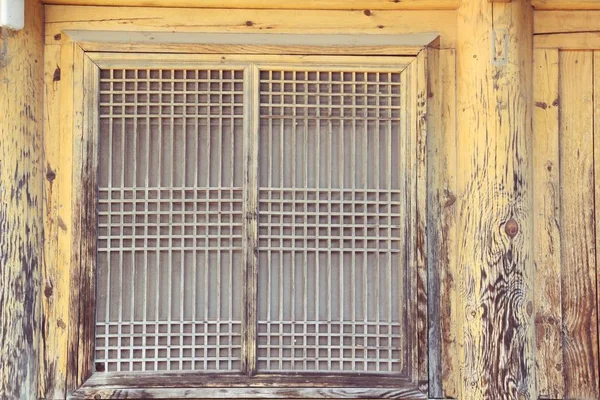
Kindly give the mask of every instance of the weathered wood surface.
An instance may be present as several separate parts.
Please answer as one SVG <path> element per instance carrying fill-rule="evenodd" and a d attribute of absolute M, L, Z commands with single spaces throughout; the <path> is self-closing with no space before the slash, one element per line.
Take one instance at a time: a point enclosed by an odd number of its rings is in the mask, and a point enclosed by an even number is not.
<path fill-rule="evenodd" d="M 593 63 L 594 67 L 594 102 L 593 107 L 594 116 L 593 137 L 594 157 L 593 155 L 594 165 L 594 179 L 593 184 L 595 188 L 595 201 L 594 205 L 595 227 L 595 233 L 596 279 L 596 290 L 600 289 L 600 273 L 599 269 L 600 255 L 600 213 L 599 209 L 600 199 L 600 52 L 595 51 Z M 597 312 L 596 317 L 598 324 L 598 328 L 595 333 L 600 336 L 600 298 L 598 298 L 597 305 Z M 596 357 L 597 375 L 600 368 L 600 360 Z"/>
<path fill-rule="evenodd" d="M 531 0 L 533 7 L 537 10 L 600 10 L 600 0 Z"/>
<path fill-rule="evenodd" d="M 534 23 L 534 35 L 566 33 L 583 33 L 600 32 L 600 26 L 598 23 L 600 16 L 600 11 L 588 10 L 590 11 L 539 11 L 535 12 Z"/>
<path fill-rule="evenodd" d="M 61 141 L 56 139 L 60 134 L 61 116 L 60 112 L 61 82 L 63 75 L 69 76 L 68 68 L 63 72 L 61 60 L 61 45 L 50 45 L 45 47 L 44 78 L 44 178 L 44 262 L 42 272 L 42 301 L 43 323 L 40 345 L 40 384 L 39 397 L 49 399 L 65 398 L 67 351 L 67 324 L 69 320 L 69 273 L 62 268 L 58 256 L 58 237 L 64 235 L 65 223 L 59 216 L 59 186 L 61 173 L 60 162 Z"/>
<path fill-rule="evenodd" d="M 597 399 L 600 395 L 598 384 L 598 330 L 595 245 L 594 206 L 593 123 L 593 52 L 561 52 L 559 57 L 561 82 L 560 91 L 560 150 L 561 154 L 559 176 L 561 189 L 560 212 L 562 275 L 563 351 L 565 389 L 565 397 L 571 399 Z"/>
<path fill-rule="evenodd" d="M 459 10 L 457 50 L 458 166 L 457 170 L 458 202 L 458 265 L 460 277 L 460 311 L 456 323 L 459 329 L 459 355 L 462 374 L 458 399 L 536 399 L 534 323 L 533 315 L 532 192 L 531 159 L 532 87 L 532 9 L 526 0 L 517 0 L 504 4 L 464 0 Z M 492 54 L 494 40 L 496 53 Z"/>
<path fill-rule="evenodd" d="M 213 8 L 222 8 L 271 9 L 299 9 L 332 10 L 394 10 L 427 9 L 455 9 L 459 6 L 460 0 L 346 0 L 304 0 L 300 1 L 294 0 L 43 0 L 47 4 L 110 6 L 133 6 L 156 7 Z"/>
<path fill-rule="evenodd" d="M 43 241 L 42 200 L 43 159 L 42 148 L 43 14 L 42 7 L 37 0 L 27 0 L 25 28 L 19 32 L 8 34 L 6 56 L 0 60 L 0 399 L 37 399 L 39 339 L 41 320 L 39 293 Z"/>
<path fill-rule="evenodd" d="M 85 30 L 135 32 L 176 32 L 180 33 L 205 32 L 277 33 L 298 34 L 394 34 L 437 33 L 441 36 L 440 47 L 454 47 L 456 36 L 456 11 L 452 10 L 357 11 L 337 10 L 257 10 L 231 9 L 185 9 L 122 7 L 118 9 L 118 17 L 115 19 L 115 9 L 109 7 L 60 6 L 46 6 L 46 43 L 60 43 L 63 30 Z M 122 33 L 124 42 L 128 42 L 126 33 Z"/>
<path fill-rule="evenodd" d="M 457 398 L 458 368 L 456 337 L 456 244 L 456 227 L 455 223 L 456 209 L 456 121 L 455 50 L 440 50 L 431 53 L 428 63 L 429 88 L 428 93 L 428 130 L 427 151 L 428 163 L 427 188 L 428 208 L 427 212 L 428 266 L 429 371 L 429 395 L 433 398 Z"/>
<path fill-rule="evenodd" d="M 535 317 L 537 353 L 536 359 L 539 395 L 554 399 L 564 397 L 564 390 L 562 345 L 563 341 L 562 328 L 561 240 L 560 223 L 560 184 L 559 173 L 560 169 L 559 110 L 559 50 L 536 50 L 534 56 L 534 128 L 533 141 L 534 205 L 534 226 L 535 250 L 534 254 L 535 274 Z"/>

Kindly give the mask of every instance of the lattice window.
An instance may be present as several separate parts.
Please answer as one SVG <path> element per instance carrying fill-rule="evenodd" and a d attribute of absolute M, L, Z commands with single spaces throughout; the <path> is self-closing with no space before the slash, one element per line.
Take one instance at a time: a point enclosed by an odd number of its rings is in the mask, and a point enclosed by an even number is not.
<path fill-rule="evenodd" d="M 401 377 L 407 374 L 412 342 L 409 257 L 409 172 L 414 144 L 407 129 L 408 80 L 401 70 L 392 66 L 374 67 L 282 64 L 272 65 L 248 62 L 229 65 L 174 68 L 105 68 L 100 71 L 98 154 L 98 234 L 95 361 L 98 371 L 192 371 L 243 373 L 364 373 Z"/>

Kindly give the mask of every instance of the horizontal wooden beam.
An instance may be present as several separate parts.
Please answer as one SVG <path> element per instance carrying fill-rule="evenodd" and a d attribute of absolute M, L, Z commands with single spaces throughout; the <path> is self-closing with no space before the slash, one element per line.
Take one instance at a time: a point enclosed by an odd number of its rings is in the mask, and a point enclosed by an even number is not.
<path fill-rule="evenodd" d="M 537 10 L 600 10 L 600 0 L 531 0 L 532 6 Z"/>
<path fill-rule="evenodd" d="M 62 33 L 70 31 L 120 32 L 122 42 L 128 42 L 128 35 L 139 34 L 143 32 L 153 35 L 160 32 L 175 32 L 179 34 L 224 32 L 248 34 L 256 34 L 265 33 L 313 35 L 317 34 L 376 35 L 411 35 L 415 36 L 434 33 L 440 36 L 440 48 L 454 47 L 456 35 L 456 11 L 451 10 L 357 11 L 329 10 L 252 10 L 230 9 L 181 9 L 141 7 L 121 7 L 117 11 L 112 7 L 52 6 L 46 6 L 46 44 L 60 44 Z"/>
<path fill-rule="evenodd" d="M 45 4 L 64 5 L 109 6 L 152 7 L 197 8 L 223 8 L 246 9 L 303 9 L 326 10 L 394 10 L 427 9 L 457 9 L 460 2 L 459 0 L 304 0 L 300 1 L 296 0 L 43 0 Z"/>
<path fill-rule="evenodd" d="M 589 10 L 584 12 L 578 11 L 539 11 L 535 13 L 534 20 L 534 35 L 552 35 L 562 33 L 585 33 L 600 32 L 600 11 Z"/>

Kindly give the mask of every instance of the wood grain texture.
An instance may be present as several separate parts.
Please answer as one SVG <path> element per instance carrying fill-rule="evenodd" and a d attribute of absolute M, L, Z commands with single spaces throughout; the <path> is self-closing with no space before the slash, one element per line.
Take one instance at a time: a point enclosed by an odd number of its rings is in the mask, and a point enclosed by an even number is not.
<path fill-rule="evenodd" d="M 260 374 L 250 377 L 238 374 L 208 374 L 189 371 L 177 373 L 171 372 L 159 378 L 154 373 L 96 373 L 78 390 L 70 398 L 74 399 L 93 398 L 98 394 L 102 398 L 222 398 L 370 398 L 427 399 L 427 397 L 407 379 L 389 377 L 377 380 L 367 376 L 329 375 L 319 387 L 315 387 L 315 379 L 322 379 L 324 374 Z"/>
<path fill-rule="evenodd" d="M 600 10 L 600 1 L 596 0 L 531 0 L 532 6 L 537 10 Z"/>
<path fill-rule="evenodd" d="M 418 373 L 417 381 L 421 391 L 428 394 L 428 356 L 429 352 L 428 339 L 429 326 L 428 322 L 428 275 L 427 250 L 428 246 L 427 237 L 427 144 L 428 122 L 428 57 L 438 57 L 431 54 L 437 51 L 433 49 L 426 49 L 419 54 L 413 63 L 416 63 L 416 74 L 415 78 L 416 92 L 416 112 L 415 119 L 416 127 L 414 147 L 416 162 L 414 171 L 415 177 L 415 194 L 413 198 L 415 218 L 415 239 L 414 243 L 417 278 L 416 302 L 417 306 L 416 333 L 417 337 Z"/>
<path fill-rule="evenodd" d="M 42 207 L 43 153 L 42 145 L 43 71 L 43 9 L 37 0 L 27 0 L 25 5 L 27 10 L 24 30 L 7 34 L 7 55 L 0 59 L 0 399 L 32 399 L 37 397 L 39 336 L 41 322 L 40 303 L 40 278 L 42 265 L 43 227 Z"/>
<path fill-rule="evenodd" d="M 303 399 L 331 398 L 336 399 L 380 399 L 423 400 L 427 398 L 419 389 L 378 389 L 368 388 L 354 389 L 332 388 L 231 388 L 191 388 L 169 389 L 160 388 L 154 389 L 130 388 L 126 389 L 109 387 L 92 390 L 88 389 L 84 386 L 68 398 L 72 400 L 96 398 L 101 399 L 164 399 L 168 398 L 179 399 L 220 398 L 234 398 L 239 399 L 246 398 L 263 399 L 267 398 L 278 399 L 286 398 Z"/>
<path fill-rule="evenodd" d="M 326 10 L 394 10 L 427 9 L 456 9 L 461 0 L 404 0 L 400 1 L 380 0 L 305 0 L 301 1 L 291 0 L 44 0 L 44 4 L 81 5 L 105 6 L 170 7 L 201 8 L 230 8 L 235 9 L 239 8 L 254 9 L 303 9 Z"/>
<path fill-rule="evenodd" d="M 534 353 L 533 284 L 531 163 L 532 83 L 532 9 L 526 0 L 518 0 L 505 4 L 465 1 L 459 10 L 457 59 L 458 157 L 457 179 L 458 193 L 458 258 L 460 279 L 460 315 L 457 319 L 462 377 L 458 399 L 536 399 Z M 494 39 L 507 58 L 506 63 L 492 51 Z"/>
<path fill-rule="evenodd" d="M 600 395 L 598 384 L 598 330 L 595 246 L 594 206 L 593 123 L 593 52 L 560 52 L 560 147 L 561 151 L 560 176 L 561 191 L 560 212 L 562 275 L 563 348 L 565 391 L 565 397 L 571 399 L 597 399 Z"/>
<path fill-rule="evenodd" d="M 75 30 L 115 31 L 122 32 L 123 41 L 128 42 L 126 32 L 176 32 L 180 33 L 203 32 L 243 33 L 332 34 L 399 34 L 438 33 L 441 38 L 440 47 L 451 47 L 455 45 L 456 29 L 456 11 L 452 10 L 354 11 L 332 10 L 259 10 L 229 9 L 193 9 L 122 7 L 118 9 L 118 15 L 115 19 L 115 9 L 110 7 L 63 6 L 46 6 L 46 43 L 56 43 L 64 31 Z"/>
<path fill-rule="evenodd" d="M 534 123 L 533 139 L 534 205 L 534 227 L 535 249 L 534 254 L 535 276 L 535 325 L 537 350 L 536 359 L 539 395 L 549 398 L 564 398 L 564 385 L 563 372 L 564 366 L 561 348 L 563 342 L 562 327 L 561 245 L 560 216 L 560 188 L 559 99 L 559 50 L 536 50 L 534 54 Z"/>
<path fill-rule="evenodd" d="M 60 131 L 61 45 L 49 45 L 45 47 L 44 78 L 44 175 L 44 261 L 42 271 L 42 306 L 43 322 L 40 346 L 40 369 L 39 398 L 56 399 L 65 397 L 67 354 L 67 326 L 69 315 L 69 275 L 58 262 L 58 232 L 65 224 L 58 218 L 59 208 L 59 181 L 57 177 L 62 173 L 59 169 L 60 151 L 61 147 L 59 137 Z"/>
<path fill-rule="evenodd" d="M 455 69 L 455 50 L 441 50 L 430 53 L 428 65 L 429 86 L 428 95 L 428 129 L 427 154 L 429 165 L 427 176 L 427 186 L 428 208 L 427 212 L 428 266 L 428 308 L 429 330 L 429 395 L 433 398 L 457 398 L 458 369 L 456 339 L 456 242 L 456 153 L 455 104 L 456 98 Z"/>
<path fill-rule="evenodd" d="M 600 278 L 598 268 L 598 263 L 600 260 L 600 213 L 599 209 L 600 199 L 600 52 L 595 51 L 593 64 L 594 66 L 594 121 L 593 136 L 594 154 L 593 158 L 594 162 L 594 176 L 595 198 L 594 210 L 595 224 L 596 273 L 596 289 L 600 288 Z M 598 325 L 597 334 L 600 335 L 600 296 L 597 302 L 597 319 Z"/>
<path fill-rule="evenodd" d="M 600 16 L 600 11 L 595 11 L 591 10 L 585 11 L 536 11 L 534 21 L 534 35 L 565 33 L 569 32 L 574 33 L 583 33 L 600 32 L 600 27 L 598 23 Z"/>
<path fill-rule="evenodd" d="M 534 36 L 534 48 L 564 49 L 565 50 L 594 50 L 600 48 L 600 30 L 596 32 L 570 32 L 560 33 L 538 34 Z"/>

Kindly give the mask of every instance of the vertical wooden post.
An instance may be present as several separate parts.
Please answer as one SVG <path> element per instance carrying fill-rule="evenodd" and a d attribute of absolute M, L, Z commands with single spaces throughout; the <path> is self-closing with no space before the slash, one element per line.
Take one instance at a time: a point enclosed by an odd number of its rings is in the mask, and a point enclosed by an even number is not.
<path fill-rule="evenodd" d="M 471 400 L 493 398 L 537 399 L 535 386 L 533 302 L 532 215 L 532 152 L 532 9 L 528 0 L 514 0 L 510 3 L 491 3 L 484 1 L 463 0 L 458 16 L 457 79 L 458 211 L 458 257 L 460 302 L 459 335 L 461 371 L 460 398 Z"/>
<path fill-rule="evenodd" d="M 27 0 L 25 6 L 25 29 L 8 35 L 7 53 L 0 62 L 0 399 L 34 399 L 39 397 L 37 392 L 38 340 L 40 322 L 39 291 L 42 256 L 42 234 L 43 230 L 42 213 L 42 125 L 43 73 L 43 16 L 42 5 L 36 0 Z"/>

